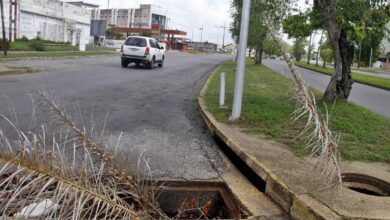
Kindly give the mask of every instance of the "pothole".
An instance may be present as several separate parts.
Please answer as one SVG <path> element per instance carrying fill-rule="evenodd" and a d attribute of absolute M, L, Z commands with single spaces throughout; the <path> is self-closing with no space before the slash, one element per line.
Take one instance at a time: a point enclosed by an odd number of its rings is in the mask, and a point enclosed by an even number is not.
<path fill-rule="evenodd" d="M 170 182 L 163 184 L 167 187 L 160 194 L 157 200 L 160 205 L 160 208 L 166 213 L 168 217 L 176 219 L 240 219 L 248 217 L 241 209 L 231 193 L 226 187 L 224 183 L 218 182 L 179 182 Z"/>
<path fill-rule="evenodd" d="M 343 183 L 344 187 L 346 187 L 353 191 L 367 195 L 374 196 L 379 196 L 386 197 L 390 196 L 390 183 L 374 177 L 362 174 L 352 173 L 345 173 L 343 174 L 342 175 Z"/>

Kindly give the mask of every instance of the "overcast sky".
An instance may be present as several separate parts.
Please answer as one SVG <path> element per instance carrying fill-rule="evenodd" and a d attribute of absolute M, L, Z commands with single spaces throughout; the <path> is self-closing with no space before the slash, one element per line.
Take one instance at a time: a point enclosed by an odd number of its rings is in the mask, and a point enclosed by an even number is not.
<path fill-rule="evenodd" d="M 138 8 L 140 4 L 154 4 L 162 7 L 171 19 L 171 23 L 169 28 L 182 30 L 187 32 L 187 37 L 191 38 L 195 41 L 200 41 L 200 32 L 199 28 L 204 27 L 203 36 L 203 40 L 215 43 L 222 44 L 223 29 L 215 27 L 226 25 L 226 31 L 225 44 L 232 42 L 231 36 L 228 29 L 231 22 L 230 3 L 231 0 L 110 0 L 110 8 Z M 108 7 L 108 0 L 84 0 L 84 2 L 88 2 L 98 4 L 104 9 Z M 305 4 L 305 0 L 298 0 L 296 7 L 303 9 L 311 6 Z M 320 37 L 320 33 L 319 32 L 314 38 L 314 43 L 317 48 Z M 290 44 L 293 45 L 293 40 L 284 35 L 283 39 Z"/>
<path fill-rule="evenodd" d="M 110 0 L 110 8 L 137 8 L 141 4 L 154 4 L 162 7 L 162 9 L 166 11 L 169 18 L 171 18 L 171 23 L 170 28 L 183 30 L 187 32 L 187 37 L 192 39 L 192 32 L 193 34 L 194 41 L 200 41 L 200 32 L 199 28 L 204 27 L 203 36 L 203 40 L 215 43 L 222 44 L 223 29 L 214 26 L 223 26 L 225 23 L 227 27 L 231 24 L 230 11 L 230 0 Z M 86 0 L 85 2 L 92 2 L 96 4 L 100 4 L 101 8 L 107 8 L 108 0 Z M 231 42 L 231 36 L 227 28 L 225 42 Z"/>

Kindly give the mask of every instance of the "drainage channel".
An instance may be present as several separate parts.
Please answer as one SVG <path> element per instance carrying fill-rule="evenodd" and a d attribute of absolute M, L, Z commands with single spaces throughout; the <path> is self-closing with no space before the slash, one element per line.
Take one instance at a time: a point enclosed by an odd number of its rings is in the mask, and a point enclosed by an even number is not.
<path fill-rule="evenodd" d="M 242 212 L 240 207 L 231 193 L 223 182 L 201 181 L 165 181 L 162 183 L 158 183 L 158 185 L 163 184 L 164 188 L 159 195 L 157 201 L 159 204 L 161 209 L 166 213 L 168 217 L 175 219 L 243 219 L 248 217 Z"/>
<path fill-rule="evenodd" d="M 237 169 L 246 177 L 248 181 L 260 191 L 264 193 L 265 193 L 266 187 L 266 182 L 249 167 L 235 152 L 233 152 L 229 146 L 227 146 L 225 142 L 221 140 L 218 136 L 214 135 L 213 137 L 220 149 L 234 165 L 236 169 Z"/>
<path fill-rule="evenodd" d="M 162 180 L 157 182 L 157 186 L 163 186 L 157 200 L 162 210 L 166 213 L 168 217 L 175 219 L 245 219 L 249 217 L 246 211 L 245 212 L 229 188 L 222 180 L 218 181 L 188 181 Z M 262 179 L 240 158 L 221 140 L 216 135 L 213 138 L 221 151 L 235 168 L 258 190 L 264 193 L 266 186 L 266 182 Z"/>

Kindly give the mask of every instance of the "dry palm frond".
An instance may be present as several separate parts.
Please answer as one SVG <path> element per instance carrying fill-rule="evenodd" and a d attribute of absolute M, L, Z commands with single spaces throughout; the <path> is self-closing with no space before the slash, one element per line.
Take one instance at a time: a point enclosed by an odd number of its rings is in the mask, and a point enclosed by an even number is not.
<path fill-rule="evenodd" d="M 136 204 L 141 209 L 153 216 L 161 218 L 165 218 L 166 216 L 158 207 L 154 199 L 154 191 L 153 193 L 154 186 L 147 187 L 147 184 L 143 184 L 140 180 L 128 175 L 126 171 L 120 167 L 116 161 L 116 159 L 110 152 L 111 149 L 107 146 L 103 144 L 95 142 L 92 137 L 93 134 L 88 134 L 86 129 L 81 129 L 72 118 L 72 117 L 62 110 L 56 102 L 45 92 L 40 92 L 40 96 L 46 104 L 60 121 L 65 125 L 79 142 L 83 143 L 86 148 L 97 156 L 107 167 L 115 178 L 117 183 L 126 188 L 130 192 L 125 195 L 126 198 Z M 118 143 L 114 151 L 117 152 Z"/>
<path fill-rule="evenodd" d="M 86 129 L 80 129 L 68 114 L 63 112 L 53 100 L 47 95 L 42 92 L 41 96 L 45 102 L 55 114 L 56 118 L 51 118 L 51 115 L 45 115 L 51 123 L 55 123 L 52 119 L 60 119 L 62 122 L 58 128 L 42 125 L 37 129 L 25 133 L 19 129 L 17 124 L 3 115 L 1 115 L 11 128 L 15 131 L 14 140 L 10 140 L 0 128 L 0 216 L 51 218 L 60 219 L 130 219 L 140 216 L 144 218 L 166 218 L 165 214 L 159 209 L 154 199 L 154 192 L 151 185 L 143 182 L 138 178 L 133 178 L 117 166 L 115 159 L 108 151 L 109 147 L 102 144 L 98 144 L 87 134 Z M 35 212 L 40 213 L 37 217 Z"/>
<path fill-rule="evenodd" d="M 306 144 L 311 150 L 311 157 L 316 158 L 316 166 L 322 170 L 322 176 L 326 179 L 328 183 L 334 183 L 340 186 L 342 182 L 341 173 L 339 165 L 339 155 L 337 150 L 338 144 L 338 137 L 335 137 L 329 127 L 329 116 L 328 114 L 324 120 L 321 117 L 317 108 L 316 101 L 314 95 L 310 93 L 301 75 L 296 68 L 292 60 L 288 57 L 284 47 L 282 45 L 279 37 L 275 33 L 268 20 L 264 19 L 265 23 L 274 43 L 282 52 L 284 58 L 292 74 L 297 87 L 296 110 L 294 113 L 294 119 L 296 120 L 307 117 L 307 123 L 301 134 L 306 133 Z"/>
<path fill-rule="evenodd" d="M 31 217 L 65 219 L 115 219 L 119 218 L 129 219 L 141 215 L 147 215 L 121 197 L 122 190 L 112 177 L 107 175 L 104 162 L 97 167 L 87 150 L 82 150 L 74 140 L 64 140 L 59 143 L 52 137 L 50 142 L 40 139 L 48 134 L 42 134 L 38 135 L 30 133 L 28 134 L 18 131 L 22 139 L 15 141 L 11 141 L 0 131 L 0 211 L 0 215 L 5 216 Z M 52 205 L 41 210 L 37 207 L 25 209 L 32 204 L 36 204 L 43 201 L 50 201 Z M 83 158 L 82 164 L 69 163 L 69 167 L 66 161 L 75 161 Z M 63 148 L 72 147 L 74 153 L 69 154 Z M 35 212 L 41 213 L 37 216 L 33 216 Z"/>

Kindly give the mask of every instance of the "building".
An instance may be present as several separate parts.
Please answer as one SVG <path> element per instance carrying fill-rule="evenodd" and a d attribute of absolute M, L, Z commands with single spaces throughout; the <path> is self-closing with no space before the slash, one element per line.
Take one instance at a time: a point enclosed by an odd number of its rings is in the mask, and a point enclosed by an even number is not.
<path fill-rule="evenodd" d="M 152 29 L 153 26 L 157 26 L 162 29 L 166 29 L 168 24 L 169 18 L 167 18 L 166 13 L 160 6 L 149 4 L 141 4 L 140 8 L 132 9 L 96 9 L 93 11 L 92 20 L 106 20 L 109 26 L 112 26 L 128 28 L 133 28 Z"/>
<path fill-rule="evenodd" d="M 188 48 L 192 48 L 190 49 L 195 50 L 207 52 L 216 52 L 218 47 L 217 44 L 205 42 L 191 42 L 189 43 L 188 44 Z"/>
<path fill-rule="evenodd" d="M 29 39 L 38 38 L 58 42 L 70 42 L 74 45 L 80 42 L 89 42 L 90 34 L 91 10 L 71 4 L 62 2 L 58 0 L 4 0 L 4 7 L 5 27 L 7 32 L 6 37 L 12 41 L 19 38 L 26 37 Z"/>

